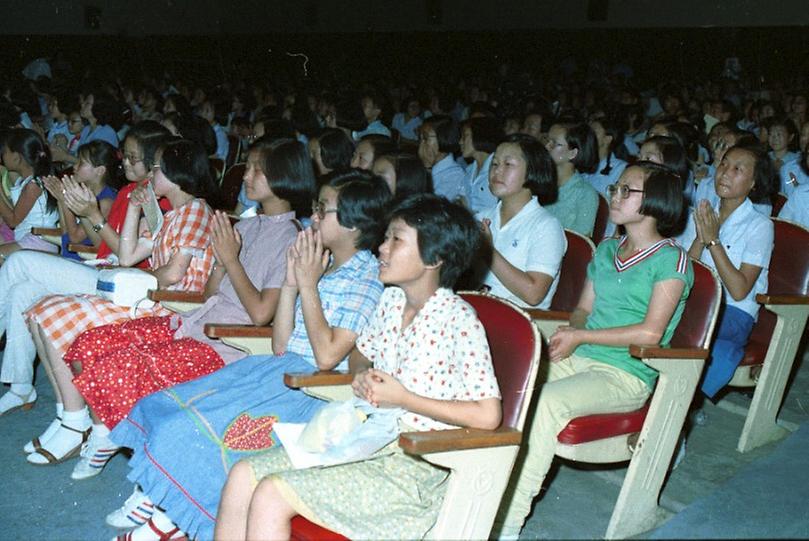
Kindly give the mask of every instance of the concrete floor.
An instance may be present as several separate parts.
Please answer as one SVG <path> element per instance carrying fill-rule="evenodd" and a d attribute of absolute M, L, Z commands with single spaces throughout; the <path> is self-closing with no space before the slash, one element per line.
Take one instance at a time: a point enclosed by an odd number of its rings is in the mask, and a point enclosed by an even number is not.
<path fill-rule="evenodd" d="M 7 479 L 0 502 L 0 540 L 96 540 L 109 539 L 118 532 L 106 526 L 103 517 L 121 504 L 131 491 L 131 485 L 125 478 L 127 471 L 126 457 L 120 454 L 113 459 L 100 476 L 86 481 L 72 481 L 69 476 L 75 461 L 55 466 L 39 467 L 28 464 L 22 451 L 24 443 L 42 431 L 54 415 L 52 393 L 40 366 L 38 373 L 37 390 L 40 395 L 36 408 L 27 412 L 17 412 L 0 418 L 0 457 Z M 688 452 L 684 461 L 671 475 L 662 493 L 661 504 L 675 514 L 697 499 L 714 492 L 748 464 L 772 452 L 777 442 L 745 454 L 738 453 L 735 448 L 745 418 L 738 413 L 748 405 L 751 399 L 738 391 L 729 394 L 716 405 L 706 404 L 709 424 L 693 428 L 688 439 Z M 522 539 L 588 539 L 603 538 L 626 468 L 594 469 L 560 462 L 551 475 L 551 481 L 536 504 L 523 532 Z M 793 378 L 779 419 L 794 427 L 809 420 L 809 370 L 806 355 L 793 370 Z"/>

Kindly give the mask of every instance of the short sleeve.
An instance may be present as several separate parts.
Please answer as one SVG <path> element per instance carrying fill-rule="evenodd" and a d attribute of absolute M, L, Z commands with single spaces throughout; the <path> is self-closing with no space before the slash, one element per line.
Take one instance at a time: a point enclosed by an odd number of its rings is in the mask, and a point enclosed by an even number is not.
<path fill-rule="evenodd" d="M 173 246 L 177 248 L 203 251 L 210 245 L 210 238 L 211 213 L 204 201 L 200 200 L 194 200 L 184 209 L 174 225 L 173 231 L 174 241 Z"/>
<path fill-rule="evenodd" d="M 362 277 L 350 283 L 350 287 L 346 287 L 341 294 L 340 302 L 329 321 L 330 326 L 349 330 L 359 335 L 371 319 L 375 311 L 383 290 L 381 283 L 376 279 Z"/>
<path fill-rule="evenodd" d="M 529 251 L 525 272 L 539 272 L 554 278 L 558 273 L 567 247 L 567 243 L 564 231 L 558 221 L 554 219 L 544 223 L 540 229 L 541 234 L 536 235 Z"/>
<path fill-rule="evenodd" d="M 671 279 L 677 279 L 684 282 L 688 291 L 693 284 L 694 277 L 693 268 L 687 253 L 682 247 L 676 246 L 668 246 L 661 248 L 660 253 L 653 258 L 656 263 L 654 274 L 654 283 Z"/>
<path fill-rule="evenodd" d="M 453 337 L 455 341 L 454 353 L 456 365 L 461 368 L 462 394 L 458 399 L 473 400 L 480 400 L 490 398 L 500 398 L 500 391 L 494 371 L 489 347 L 483 326 L 470 306 L 463 310 L 458 310 L 458 315 L 455 320 Z"/>
<path fill-rule="evenodd" d="M 745 237 L 745 246 L 741 261 L 748 264 L 763 268 L 768 268 L 774 241 L 774 226 L 770 219 L 757 220 L 757 221 L 748 231 Z"/>
<path fill-rule="evenodd" d="M 387 313 L 392 307 L 391 297 L 392 293 L 391 288 L 387 288 L 382 294 L 379 302 L 370 321 L 365 325 L 356 342 L 356 346 L 359 352 L 363 355 L 370 361 L 376 365 L 379 358 L 380 348 L 383 338 L 385 323 L 385 317 Z"/>

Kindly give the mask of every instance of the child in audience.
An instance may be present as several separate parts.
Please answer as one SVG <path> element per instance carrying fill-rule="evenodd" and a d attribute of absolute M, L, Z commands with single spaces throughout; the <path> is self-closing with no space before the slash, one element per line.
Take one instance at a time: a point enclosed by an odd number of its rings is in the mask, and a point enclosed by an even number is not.
<path fill-rule="evenodd" d="M 366 127 L 360 131 L 354 132 L 353 137 L 355 141 L 359 141 L 367 135 L 375 134 L 384 136 L 389 138 L 392 135 L 390 131 L 381 120 L 382 110 L 383 105 L 380 97 L 370 93 L 363 96 L 360 101 L 362 112 L 366 122 Z"/>
<path fill-rule="evenodd" d="M 464 200 L 467 207 L 474 213 L 480 212 L 497 204 L 497 199 L 490 190 L 489 183 L 489 170 L 494 152 L 498 143 L 503 139 L 504 134 L 497 119 L 489 117 L 476 117 L 464 122 L 461 129 L 461 151 L 464 159 L 471 160 L 465 172 L 464 183 Z"/>
<path fill-rule="evenodd" d="M 319 176 L 327 175 L 333 171 L 344 171 L 351 167 L 351 161 L 354 150 L 354 145 L 346 133 L 338 128 L 326 128 L 316 137 L 311 138 L 308 145 L 311 158 L 315 165 L 316 171 Z"/>
<path fill-rule="evenodd" d="M 627 165 L 626 160 L 629 156 L 623 147 L 624 133 L 615 120 L 605 114 L 591 120 L 589 124 L 596 138 L 598 150 L 599 163 L 595 172 L 584 176 L 599 195 L 606 196 L 606 187 L 617 182 Z"/>
<path fill-rule="evenodd" d="M 275 356 L 250 356 L 202 378 L 155 393 L 139 401 L 125 419 L 117 425 L 109 438 L 118 445 L 133 448 L 130 479 L 141 485 L 122 507 L 108 516 L 108 522 L 120 522 L 125 516 L 137 516 L 140 510 L 157 503 L 165 513 L 157 509 L 149 522 L 132 532 L 132 539 L 155 539 L 178 527 L 193 537 L 211 539 L 220 492 L 231 465 L 243 457 L 279 444 L 271 426 L 277 421 L 306 422 L 325 402 L 284 386 L 283 373 L 344 368 L 355 341 L 372 316 L 382 291 L 377 261 L 372 254 L 382 234 L 390 191 L 381 179 L 355 171 L 334 175 L 321 187 L 319 197 L 312 209 L 312 228 L 299 233 L 296 244 L 287 251 L 286 278 L 280 294 L 273 329 L 272 345 Z"/>
<path fill-rule="evenodd" d="M 507 137 L 496 149 L 489 173 L 490 192 L 500 201 L 496 205 L 478 214 L 484 239 L 492 252 L 484 282 L 492 294 L 505 298 L 521 306 L 547 309 L 556 290 L 561 262 L 567 247 L 566 237 L 558 219 L 541 205 L 542 201 L 554 199 L 558 189 L 556 181 L 556 167 L 549 154 L 536 139 L 524 134 L 515 134 Z"/>
<path fill-rule="evenodd" d="M 405 101 L 406 107 L 404 112 L 397 113 L 393 118 L 392 123 L 392 128 L 398 131 L 402 140 L 414 143 L 418 141 L 418 131 L 423 121 L 421 114 L 421 106 L 419 101 L 416 97 L 412 97 Z"/>
<path fill-rule="evenodd" d="M 205 151 L 197 143 L 181 140 L 168 143 L 158 152 L 152 180 L 154 195 L 168 198 L 173 210 L 166 214 L 163 225 L 151 242 L 142 242 L 150 237 L 149 231 L 139 233 L 140 218 L 143 206 L 150 203 L 147 187 L 138 187 L 131 193 L 117 253 L 122 266 L 130 266 L 148 257 L 159 287 L 172 290 L 202 291 L 213 266 L 213 251 L 209 240 L 213 214 L 201 196 L 213 193 Z M 126 321 L 130 316 L 130 308 L 116 305 L 110 301 L 96 295 L 51 295 L 43 298 L 28 310 L 29 328 L 36 344 L 38 355 L 54 379 L 57 401 L 64 404 L 61 426 L 27 458 L 29 463 L 42 465 L 61 462 L 79 453 L 92 428 L 89 414 L 83 400 L 75 390 L 69 372 L 61 369 L 68 348 L 82 332 L 102 325 Z M 142 315 L 170 315 L 157 304 L 152 310 L 143 310 Z M 96 428 L 101 436 L 108 429 L 96 421 Z"/>
<path fill-rule="evenodd" d="M 357 144 L 352 155 L 350 165 L 353 168 L 369 171 L 372 167 L 376 156 L 393 152 L 396 150 L 396 146 L 390 138 L 386 136 L 378 134 L 370 134 L 363 137 Z"/>
<path fill-rule="evenodd" d="M 564 124 L 558 123 L 551 126 L 546 147 L 556 165 L 559 190 L 557 200 L 546 205 L 546 209 L 559 220 L 563 228 L 571 230 L 586 236 L 592 236 L 598 204 L 598 195 L 583 175 L 595 173 L 598 163 L 598 149 L 596 139 L 592 129 L 586 124 Z"/>
<path fill-rule="evenodd" d="M 376 406 L 405 408 L 399 421 L 418 430 L 438 430 L 462 426 L 487 429 L 498 427 L 501 418 L 500 395 L 483 329 L 472 308 L 450 289 L 470 261 L 478 237 L 472 216 L 461 207 L 434 196 L 415 196 L 404 201 L 393 213 L 384 244 L 380 248 L 380 279 L 389 285 L 371 322 L 360 336 L 351 358 L 356 375 L 352 386 L 356 395 Z M 359 462 L 328 467 L 294 470 L 284 450 L 277 448 L 241 461 L 232 469 L 224 489 L 218 515 L 215 539 L 288 539 L 291 520 L 297 513 L 351 538 L 421 539 L 435 522 L 442 503 L 448 472 L 401 451 L 383 452 Z M 437 343 L 432 346 L 419 337 L 435 336 Z"/>
<path fill-rule="evenodd" d="M 11 384 L 11 389 L 0 400 L 0 415 L 22 407 L 30 408 L 38 397 L 32 383 L 36 349 L 26 325 L 24 312 L 44 296 L 56 294 L 70 295 L 95 293 L 98 273 L 96 268 L 50 254 L 29 250 L 20 250 L 10 255 L 6 263 L 0 267 L 0 313 L 0 333 L 6 333 L 6 344 L 0 381 Z M 156 150 L 166 142 L 167 131 L 157 123 L 145 122 L 130 129 L 124 144 L 124 172 L 129 184 L 120 190 L 105 219 L 95 196 L 85 192 L 81 198 L 69 201 L 71 211 L 81 218 L 84 229 L 93 243 L 99 243 L 98 258 L 103 260 L 116 255 L 119 249 L 119 233 L 124 223 L 130 195 L 134 189 L 144 182 L 151 171 Z M 61 423 L 63 404 L 57 395 L 56 418 Z M 52 385 L 57 387 L 49 372 L 45 370 Z M 148 269 L 148 260 L 138 265 Z M 59 425 L 52 423 L 53 433 Z"/>
<path fill-rule="evenodd" d="M 425 120 L 420 129 L 418 154 L 424 165 L 431 173 L 435 193 L 453 201 L 465 195 L 464 184 L 465 171 L 456 161 L 453 154 L 458 144 L 458 130 L 456 124 L 449 116 L 441 115 L 435 115 Z"/>
<path fill-rule="evenodd" d="M 61 256 L 80 261 L 79 255 L 68 248 L 71 243 L 93 246 L 89 233 L 92 229 L 88 222 L 80 220 L 71 210 L 67 200 L 77 200 L 89 192 L 96 198 L 102 218 L 107 219 L 112 204 L 117 195 L 118 177 L 122 172 L 119 151 L 104 141 L 97 140 L 83 145 L 78 152 L 79 161 L 72 176 L 60 180 L 54 176 L 45 177 L 43 181 L 47 190 L 56 201 L 59 214 L 59 223 L 62 231 L 61 244 Z"/>
<path fill-rule="evenodd" d="M 550 365 L 546 383 L 541 387 L 536 411 L 529 429 L 525 457 L 516 466 L 502 502 L 493 534 L 501 539 L 516 539 L 531 509 L 532 501 L 539 492 L 554 456 L 558 433 L 574 418 L 591 414 L 634 411 L 645 404 L 654 386 L 657 372 L 628 354 L 631 343 L 668 344 L 680 318 L 693 281 L 693 271 L 685 251 L 669 238 L 669 232 L 682 213 L 683 198 L 677 182 L 669 170 L 655 164 L 642 162 L 626 169 L 617 184 L 611 185 L 610 220 L 626 229 L 626 236 L 602 240 L 588 268 L 586 283 L 577 307 L 571 315 L 569 325 L 560 327 L 549 340 Z"/>
<path fill-rule="evenodd" d="M 56 253 L 57 247 L 29 233 L 33 227 L 52 227 L 57 224 L 58 217 L 57 204 L 45 188 L 43 179 L 51 173 L 51 156 L 49 148 L 43 139 L 33 130 L 19 128 L 11 130 L 6 138 L 2 150 L 3 165 L 10 171 L 19 174 L 11 188 L 10 199 L 0 189 L 0 217 L 14 232 L 14 242 L 0 243 L 0 266 L 10 254 L 21 249 L 34 249 Z"/>
<path fill-rule="evenodd" d="M 245 179 L 250 195 L 262 204 L 263 214 L 240 222 L 234 230 L 225 214 L 218 212 L 212 227 L 212 243 L 217 262 L 205 286 L 206 302 L 202 307 L 179 316 L 146 317 L 91 329 L 78 336 L 64 356 L 66 363 L 82 366 L 79 374 L 73 379 L 74 387 L 62 385 L 59 392 L 71 403 L 82 401 L 75 393 L 81 393 L 96 418 L 108 428 L 113 428 L 140 398 L 165 387 L 204 375 L 245 356 L 243 352 L 207 338 L 203 330 L 205 323 L 266 325 L 273 319 L 285 270 L 285 252 L 295 239 L 298 226 L 293 208 L 299 211 L 312 199 L 315 189 L 314 175 L 304 147 L 299 143 L 291 141 L 272 144 L 260 139 L 250 154 Z M 93 430 L 72 475 L 73 479 L 84 479 L 98 474 L 118 449 L 106 436 L 107 430 Z M 52 367 L 65 379 L 71 378 L 67 364 Z"/>
<path fill-rule="evenodd" d="M 403 152 L 397 152 L 380 156 L 375 159 L 372 169 L 373 173 L 383 178 L 391 190 L 396 201 L 401 201 L 410 196 L 418 194 L 432 193 L 432 185 L 429 172 L 425 168 L 420 159 L 411 153 Z"/>
<path fill-rule="evenodd" d="M 706 397 L 712 398 L 730 381 L 744 354 L 744 349 L 758 314 L 759 306 L 755 299 L 757 294 L 766 292 L 769 262 L 773 247 L 774 229 L 771 219 L 754 210 L 752 201 L 768 199 L 775 185 L 775 172 L 769 156 L 757 145 L 737 145 L 726 152 L 717 168 L 715 183 L 719 201 L 715 204 L 703 199 L 692 215 L 684 234 L 682 245 L 688 247 L 690 256 L 701 261 L 717 271 L 725 292 L 725 307 L 717 330 L 701 388 Z"/>
<path fill-rule="evenodd" d="M 769 155 L 772 160 L 776 171 L 780 171 L 781 167 L 799 158 L 799 153 L 794 151 L 793 147 L 797 146 L 796 135 L 797 130 L 792 120 L 784 117 L 775 117 L 769 125 L 767 141 L 770 147 Z"/>

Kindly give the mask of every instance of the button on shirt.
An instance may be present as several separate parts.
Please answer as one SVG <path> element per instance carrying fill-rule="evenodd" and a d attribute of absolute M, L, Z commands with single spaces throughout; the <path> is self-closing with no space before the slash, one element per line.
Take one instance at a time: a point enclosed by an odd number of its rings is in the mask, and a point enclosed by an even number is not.
<path fill-rule="evenodd" d="M 452 154 L 448 154 L 443 159 L 439 161 L 433 166 L 431 171 L 434 191 L 436 194 L 444 197 L 451 201 L 453 201 L 465 195 L 464 184 L 465 172 L 463 168 L 457 164 Z"/>
<path fill-rule="evenodd" d="M 537 198 L 533 197 L 523 208 L 502 227 L 500 220 L 501 203 L 479 214 L 478 220 L 489 219 L 493 246 L 513 266 L 524 272 L 539 272 L 554 278 L 545 298 L 533 308 L 548 309 L 558 284 L 561 262 L 567 248 L 567 241 L 563 230 L 558 220 L 547 210 L 539 205 Z M 492 294 L 524 307 L 530 306 L 506 288 L 492 271 L 488 271 L 484 279 L 484 284 L 490 287 Z"/>
<path fill-rule="evenodd" d="M 498 203 L 498 199 L 491 193 L 489 186 L 489 170 L 494 154 L 490 154 L 483 164 L 479 171 L 478 169 L 477 162 L 473 160 L 467 167 L 464 180 L 464 184 L 468 208 L 474 213 L 477 213 L 492 207 Z"/>
<path fill-rule="evenodd" d="M 746 297 L 739 301 L 734 300 L 725 287 L 725 301 L 728 306 L 733 306 L 756 318 L 759 306 L 755 299 L 757 294 L 766 292 L 768 284 L 768 269 L 774 241 L 774 227 L 771 220 L 754 209 L 750 200 L 746 199 L 726 220 L 719 230 L 719 240 L 733 264 L 738 270 L 743 262 L 762 269 L 753 287 Z M 690 247 L 696 237 L 696 229 L 694 219 L 692 214 L 684 233 L 682 245 L 686 248 Z M 702 253 L 700 260 L 712 268 L 717 268 L 709 250 L 707 247 Z M 718 215 L 719 205 L 718 203 L 712 206 Z"/>

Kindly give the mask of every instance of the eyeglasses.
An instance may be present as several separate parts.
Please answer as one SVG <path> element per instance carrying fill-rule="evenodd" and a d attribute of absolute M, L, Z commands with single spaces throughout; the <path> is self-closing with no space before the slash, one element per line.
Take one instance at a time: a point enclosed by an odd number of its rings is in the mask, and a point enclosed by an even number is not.
<path fill-rule="evenodd" d="M 312 203 L 312 214 L 317 215 L 320 220 L 324 219 L 326 214 L 330 213 L 334 213 L 338 212 L 338 208 L 326 208 L 325 203 L 317 201 Z"/>
<path fill-rule="evenodd" d="M 606 192 L 609 198 L 614 197 L 616 193 L 620 193 L 620 199 L 628 199 L 631 193 L 644 193 L 644 190 L 635 189 L 631 189 L 628 185 L 622 184 L 611 184 L 606 187 Z"/>
<path fill-rule="evenodd" d="M 124 160 L 129 162 L 132 166 L 143 161 L 143 158 L 133 155 L 128 154 L 124 154 Z"/>

